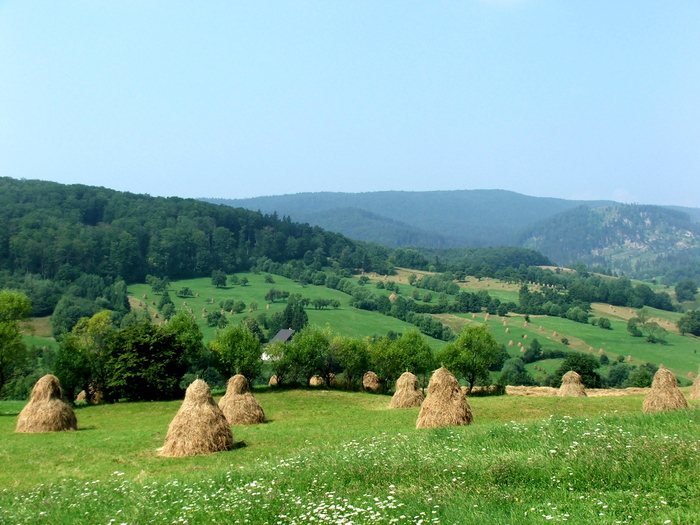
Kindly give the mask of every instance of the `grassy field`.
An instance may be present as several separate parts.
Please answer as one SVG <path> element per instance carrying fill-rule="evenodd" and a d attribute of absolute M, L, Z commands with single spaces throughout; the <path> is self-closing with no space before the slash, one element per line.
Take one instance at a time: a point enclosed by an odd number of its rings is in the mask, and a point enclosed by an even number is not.
<path fill-rule="evenodd" d="M 631 309 L 595 303 L 592 312 L 594 317 L 604 316 L 610 319 L 613 330 L 607 330 L 557 317 L 533 317 L 526 327 L 523 316 L 509 315 L 504 326 L 500 317 L 492 315 L 487 323 L 499 343 L 508 345 L 511 340 L 515 345 L 506 347 L 513 356 L 520 355 L 517 344 L 520 340 L 526 347 L 535 337 L 546 347 L 583 351 L 597 356 L 601 348 L 611 358 L 632 356 L 632 366 L 650 362 L 667 366 L 681 379 L 687 382 L 689 373 L 696 373 L 700 364 L 700 338 L 678 334 L 675 324 L 681 314 L 647 308 L 649 315 L 670 332 L 665 345 L 648 343 L 642 338 L 634 338 L 626 330 L 627 320 L 637 312 Z M 232 323 L 252 314 L 249 310 L 252 301 L 258 302 L 258 308 L 252 315 L 263 313 L 270 315 L 283 310 L 287 303 L 277 302 L 266 308 L 265 294 L 273 287 L 310 298 L 337 299 L 342 304 L 339 309 L 306 309 L 311 323 L 322 327 L 329 326 L 333 332 L 354 337 L 385 334 L 390 331 L 402 333 L 414 329 L 413 325 L 388 316 L 348 307 L 349 296 L 339 291 L 317 286 L 302 286 L 286 277 L 274 276 L 275 284 L 265 283 L 263 274 L 245 273 L 238 276 L 249 278 L 249 284 L 215 288 L 208 277 L 171 283 L 170 295 L 177 308 L 182 308 L 184 301 L 197 318 L 206 343 L 214 338 L 216 329 L 206 326 L 206 321 L 202 316 L 203 308 L 210 312 L 219 310 L 218 302 L 223 299 L 243 300 L 247 309 L 241 314 L 227 315 Z M 517 301 L 518 285 L 505 283 L 494 279 L 469 279 L 460 286 L 473 293 L 483 289 L 504 301 Z M 152 294 L 148 284 L 130 285 L 131 302 L 134 309 L 147 308 L 152 317 L 161 296 Z M 376 294 L 391 295 L 390 291 L 376 288 L 377 282 L 388 280 L 396 281 L 402 297 L 410 297 L 415 288 L 407 284 L 409 271 L 400 269 L 397 275 L 387 278 L 371 275 L 367 288 Z M 25 342 L 38 347 L 56 344 L 50 337 L 49 318 L 33 320 L 34 333 L 25 336 Z M 485 323 L 484 313 L 472 318 L 472 314 L 443 314 L 434 316 L 457 333 L 466 325 Z M 200 297 L 178 298 L 174 293 L 185 285 Z M 425 337 L 434 351 L 443 347 L 445 343 L 432 338 Z M 567 348 L 560 341 L 566 337 L 570 343 Z M 439 294 L 433 292 L 433 302 Z M 428 291 L 419 289 L 421 296 Z"/>
<path fill-rule="evenodd" d="M 333 332 L 353 337 L 362 337 L 372 335 L 384 335 L 391 330 L 402 334 L 416 328 L 413 325 L 378 313 L 355 309 L 348 306 L 349 296 L 341 292 L 321 286 L 301 286 L 296 282 L 280 276 L 274 275 L 275 284 L 265 283 L 263 274 L 258 275 L 248 273 L 239 275 L 249 278 L 249 284 L 245 286 L 236 285 L 223 288 L 215 288 L 211 283 L 211 279 L 206 278 L 178 281 L 171 284 L 169 293 L 178 310 L 186 302 L 188 308 L 192 309 L 207 342 L 215 337 L 215 328 L 205 326 L 207 321 L 200 316 L 205 307 L 209 313 L 219 309 L 218 302 L 225 299 L 242 300 L 246 305 L 246 310 L 240 314 L 228 315 L 230 321 L 234 322 L 250 315 L 255 315 L 264 312 L 269 316 L 284 309 L 287 303 L 280 301 L 270 304 L 270 309 L 266 308 L 267 303 L 264 298 L 268 291 L 273 288 L 293 293 L 299 293 L 306 298 L 336 299 L 342 303 L 339 309 L 328 308 L 319 310 L 307 308 L 310 323 L 324 327 L 328 324 Z M 130 285 L 128 290 L 132 297 L 132 307 L 139 308 L 139 303 L 145 303 L 152 316 L 157 310 L 153 302 L 158 303 L 160 296 L 152 294 L 148 285 L 144 284 Z M 182 299 L 175 296 L 175 292 L 186 285 L 195 293 L 199 293 L 199 297 L 190 297 Z M 445 343 L 426 337 L 433 348 L 440 348 Z M 377 290 L 375 285 L 368 284 L 369 289 L 376 293 L 392 293 L 385 290 Z M 248 308 L 253 301 L 258 302 L 258 310 L 251 313 Z M 410 293 L 407 285 L 404 293 Z M 142 299 L 145 293 L 148 299 Z"/>
<path fill-rule="evenodd" d="M 538 523 L 550 520 L 577 523 L 696 523 L 700 483 L 694 475 L 700 444 L 700 412 L 695 401 L 689 410 L 657 415 L 641 414 L 641 396 L 597 398 L 498 397 L 469 399 L 475 418 L 472 426 L 417 431 L 414 427 L 418 409 L 388 410 L 389 397 L 359 393 L 301 390 L 274 392 L 264 389 L 255 392 L 271 421 L 263 425 L 233 428 L 238 449 L 213 455 L 176 459 L 161 459 L 156 452 L 181 402 L 137 403 L 78 408 L 79 432 L 32 435 L 13 434 L 16 416 L 0 416 L 0 523 L 191 523 Z M 0 403 L 0 414 L 17 413 L 21 404 Z"/>

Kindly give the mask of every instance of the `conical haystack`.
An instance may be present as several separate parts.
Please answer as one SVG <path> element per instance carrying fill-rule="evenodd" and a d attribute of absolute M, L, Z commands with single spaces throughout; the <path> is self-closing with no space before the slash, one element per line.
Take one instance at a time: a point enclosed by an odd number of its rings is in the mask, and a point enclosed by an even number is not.
<path fill-rule="evenodd" d="M 77 430 L 77 420 L 74 412 L 70 406 L 63 398 L 63 393 L 58 380 L 54 375 L 48 374 L 39 379 L 33 387 L 29 403 L 23 408 L 18 417 L 16 432 L 25 433 L 40 433 L 73 430 Z"/>
<path fill-rule="evenodd" d="M 251 392 L 247 379 L 242 375 L 238 374 L 228 380 L 226 393 L 219 402 L 219 406 L 230 425 L 248 425 L 264 423 L 265 417 L 263 409 Z"/>
<path fill-rule="evenodd" d="M 562 378 L 562 383 L 557 395 L 561 397 L 587 397 L 584 384 L 582 382 L 581 377 L 576 371 L 568 371 Z"/>
<path fill-rule="evenodd" d="M 644 400 L 643 407 L 643 411 L 648 413 L 688 408 L 686 400 L 679 388 L 677 380 L 671 371 L 665 368 L 659 368 L 654 377 L 651 389 Z"/>
<path fill-rule="evenodd" d="M 397 381 L 395 392 L 391 399 L 390 408 L 409 408 L 421 406 L 424 400 L 424 396 L 418 386 L 418 380 L 416 376 L 409 372 L 404 372 Z"/>
<path fill-rule="evenodd" d="M 377 375 L 373 371 L 369 371 L 363 375 L 363 390 L 370 392 L 379 392 L 381 389 L 381 383 Z"/>
<path fill-rule="evenodd" d="M 694 400 L 700 399 L 700 372 L 699 370 L 697 377 L 696 377 L 689 395 L 689 399 L 693 399 Z"/>
<path fill-rule="evenodd" d="M 209 387 L 206 382 L 197 379 L 187 389 L 183 404 L 169 426 L 164 445 L 160 452 L 160 456 L 173 457 L 180 457 L 198 455 L 228 450 L 233 447 L 234 442 L 229 423 L 221 410 L 212 398 Z"/>
<path fill-rule="evenodd" d="M 469 425 L 473 418 L 469 405 L 455 376 L 443 367 L 433 372 L 428 388 L 428 394 L 422 405 L 415 428 L 430 428 L 448 426 L 458 426 Z"/>

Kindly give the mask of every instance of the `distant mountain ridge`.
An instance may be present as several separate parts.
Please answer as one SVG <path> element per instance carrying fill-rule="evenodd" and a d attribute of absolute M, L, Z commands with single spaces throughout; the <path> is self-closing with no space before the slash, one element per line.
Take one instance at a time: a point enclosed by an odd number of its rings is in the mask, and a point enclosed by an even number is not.
<path fill-rule="evenodd" d="M 536 249 L 563 266 L 582 261 L 590 265 L 599 265 L 634 276 L 648 276 L 687 264 L 700 255 L 699 209 L 674 206 L 658 206 L 618 203 L 614 201 L 590 201 L 535 197 L 504 190 L 456 190 L 423 192 L 391 191 L 356 193 L 317 192 L 239 199 L 200 199 L 211 202 L 284 216 L 341 233 L 352 238 L 397 247 L 449 248 L 495 246 L 518 246 Z"/>
<path fill-rule="evenodd" d="M 210 202 L 239 207 L 270 214 L 286 215 L 299 222 L 307 222 L 340 232 L 356 239 L 381 243 L 376 226 L 384 218 L 400 223 L 399 231 L 404 235 L 392 235 L 390 223 L 384 222 L 385 231 L 380 235 L 394 242 L 382 242 L 390 246 L 462 247 L 467 246 L 493 246 L 514 245 L 522 228 L 582 204 L 597 206 L 610 205 L 613 201 L 570 201 L 565 199 L 532 197 L 505 190 L 454 190 L 420 192 L 388 191 L 357 193 L 337 193 L 331 192 L 303 193 L 242 199 L 201 199 Z M 343 221 L 335 215 L 338 210 L 352 208 L 370 212 L 374 216 L 362 218 L 355 216 L 352 221 Z M 430 244 L 414 241 L 423 238 L 428 232 Z M 407 227 L 419 230 L 410 236 Z M 398 242 L 407 238 L 410 242 Z"/>

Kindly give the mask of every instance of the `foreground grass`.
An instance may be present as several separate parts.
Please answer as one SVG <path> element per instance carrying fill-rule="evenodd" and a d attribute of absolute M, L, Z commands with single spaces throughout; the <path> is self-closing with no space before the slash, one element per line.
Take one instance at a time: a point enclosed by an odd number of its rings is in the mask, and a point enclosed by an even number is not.
<path fill-rule="evenodd" d="M 330 391 L 257 392 L 271 422 L 264 425 L 233 428 L 235 439 L 246 443 L 233 451 L 194 458 L 166 459 L 156 456 L 168 426 L 180 402 L 126 404 L 78 409 L 80 432 L 39 435 L 14 435 L 15 416 L 0 416 L 0 523 L 526 523 L 552 520 L 585 523 L 695 523 L 700 491 L 697 469 L 700 429 L 696 404 L 688 411 L 650 416 L 641 413 L 641 397 L 567 399 L 511 397 L 470 399 L 476 422 L 468 427 L 416 431 L 414 425 L 418 410 L 388 410 L 388 397 Z M 13 404 L 0 410 L 0 414 L 20 408 Z"/>

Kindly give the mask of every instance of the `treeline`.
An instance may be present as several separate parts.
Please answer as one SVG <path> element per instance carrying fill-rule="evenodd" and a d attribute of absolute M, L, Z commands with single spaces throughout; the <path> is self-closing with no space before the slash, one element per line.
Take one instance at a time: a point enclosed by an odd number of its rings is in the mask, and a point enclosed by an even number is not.
<path fill-rule="evenodd" d="M 293 260 L 326 266 L 331 258 L 340 268 L 389 272 L 388 255 L 384 250 L 352 241 L 341 235 L 279 217 L 226 206 L 219 206 L 191 199 L 152 197 L 81 185 L 63 185 L 49 182 L 13 179 L 0 177 L 0 269 L 16 275 L 35 274 L 41 280 L 72 282 L 83 273 L 126 282 L 143 282 L 148 274 L 175 279 L 209 276 L 215 269 L 229 273 L 248 270 L 262 258 L 281 263 Z"/>

